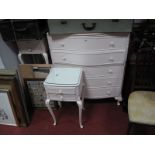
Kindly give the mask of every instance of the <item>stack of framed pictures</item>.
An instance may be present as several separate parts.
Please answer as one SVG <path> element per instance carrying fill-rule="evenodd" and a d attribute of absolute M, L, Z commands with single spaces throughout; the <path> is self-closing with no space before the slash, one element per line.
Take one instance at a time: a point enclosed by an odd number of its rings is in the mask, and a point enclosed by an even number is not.
<path fill-rule="evenodd" d="M 0 91 L 0 124 L 4 124 L 9 125 L 17 126 L 17 124 L 18 124 L 16 119 L 15 112 L 12 106 L 13 102 L 11 98 L 11 95 L 7 89 L 2 91 Z"/>
<path fill-rule="evenodd" d="M 16 70 L 0 69 L 0 124 L 10 125 L 15 126 L 27 126 L 29 121 L 28 115 L 27 114 L 27 110 L 23 102 L 22 98 L 21 89 L 18 77 Z"/>

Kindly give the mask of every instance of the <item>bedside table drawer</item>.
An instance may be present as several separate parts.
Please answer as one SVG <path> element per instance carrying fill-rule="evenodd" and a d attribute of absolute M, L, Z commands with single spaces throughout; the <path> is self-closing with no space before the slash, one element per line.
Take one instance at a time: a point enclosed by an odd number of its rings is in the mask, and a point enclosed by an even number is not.
<path fill-rule="evenodd" d="M 74 94 L 61 94 L 63 95 L 57 94 L 53 94 L 49 92 L 48 91 L 47 96 L 48 98 L 52 100 L 61 101 L 73 101 L 77 100 L 77 96 Z"/>
<path fill-rule="evenodd" d="M 61 87 L 56 87 L 48 85 L 49 86 L 45 85 L 44 84 L 47 93 L 56 94 L 62 95 L 65 94 L 75 94 L 76 89 L 75 91 L 76 88 L 74 87 L 65 87 L 67 88 L 63 87 L 65 88 Z"/>

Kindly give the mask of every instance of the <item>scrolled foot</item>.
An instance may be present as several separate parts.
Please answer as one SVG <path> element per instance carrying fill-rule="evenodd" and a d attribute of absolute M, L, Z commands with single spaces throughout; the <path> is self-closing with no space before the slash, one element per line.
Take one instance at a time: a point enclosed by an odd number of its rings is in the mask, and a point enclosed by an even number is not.
<path fill-rule="evenodd" d="M 80 125 L 80 128 L 83 128 L 83 125 Z"/>
<path fill-rule="evenodd" d="M 117 102 L 117 106 L 120 106 L 120 102 L 118 100 Z"/>

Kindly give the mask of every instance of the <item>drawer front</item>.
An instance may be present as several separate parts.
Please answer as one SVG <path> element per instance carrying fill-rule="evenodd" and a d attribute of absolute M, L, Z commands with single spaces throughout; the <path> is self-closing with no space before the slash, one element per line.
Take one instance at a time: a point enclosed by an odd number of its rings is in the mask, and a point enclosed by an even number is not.
<path fill-rule="evenodd" d="M 53 36 L 52 39 L 53 39 L 52 46 L 51 46 L 54 51 L 54 49 L 69 50 L 73 50 L 78 51 L 85 50 L 83 51 L 96 50 L 100 50 L 104 52 L 104 50 L 126 50 L 128 46 L 128 42 L 129 38 L 127 34 L 127 36 L 107 35 L 103 35 L 105 34 L 99 36 L 94 34 L 94 35 L 89 36 L 79 35 L 66 35 L 60 36 L 62 35 Z"/>
<path fill-rule="evenodd" d="M 110 87 L 108 88 L 87 88 L 85 94 L 85 98 L 89 98 L 91 99 L 95 98 L 93 99 L 97 98 L 95 99 L 99 98 L 103 98 L 116 97 L 120 96 L 121 92 L 121 88 L 119 87 Z"/>
<path fill-rule="evenodd" d="M 90 20 L 82 19 L 78 20 L 76 19 L 66 20 L 54 19 L 56 20 L 51 19 L 47 21 L 49 22 L 48 23 L 50 34 L 55 34 L 72 33 L 80 33 L 97 32 L 131 32 L 132 24 L 132 20 L 125 19 L 117 20 L 112 20 L 108 19 L 104 20 L 98 19 L 88 19 Z"/>
<path fill-rule="evenodd" d="M 100 77 L 102 78 L 88 78 L 84 79 L 86 80 L 86 87 L 88 88 L 103 87 L 109 87 L 113 86 L 118 87 L 116 86 L 120 87 L 122 84 L 122 79 L 120 78 L 111 78 L 107 79 Z"/>
<path fill-rule="evenodd" d="M 68 88 L 64 87 L 56 87 L 49 85 L 44 85 L 47 93 L 54 94 L 62 95 L 65 94 L 75 94 L 76 92 L 75 91 L 75 87 L 66 87 Z"/>
<path fill-rule="evenodd" d="M 93 66 L 89 67 L 85 66 L 78 66 L 81 67 L 83 69 L 85 78 L 100 77 L 104 77 L 105 79 L 110 78 L 122 78 L 124 69 L 124 66 L 122 65 L 117 65 L 113 66 L 109 65 L 111 66 Z M 69 65 L 56 64 L 54 64 L 54 66 L 59 67 L 78 67 L 74 65 L 71 66 Z"/>
<path fill-rule="evenodd" d="M 72 94 L 61 94 L 63 95 L 57 94 L 53 94 L 49 92 L 48 91 L 47 96 L 48 98 L 52 100 L 61 101 L 77 101 L 77 98 L 75 94 L 71 95 Z"/>
<path fill-rule="evenodd" d="M 19 41 L 17 42 L 18 46 L 20 52 L 46 52 L 46 48 L 43 39 L 42 41 L 38 40 L 34 40 L 30 41 Z"/>
<path fill-rule="evenodd" d="M 115 64 L 124 64 L 125 59 L 126 55 L 126 53 L 124 52 L 119 52 L 109 53 L 105 53 L 97 52 L 97 50 L 95 54 L 95 52 L 87 54 L 74 54 L 70 52 L 66 53 L 60 51 L 62 50 L 54 50 L 52 53 L 52 59 L 53 63 L 69 64 L 76 65 L 82 65 L 89 66 L 98 65 Z"/>
<path fill-rule="evenodd" d="M 116 66 L 104 66 L 88 67 L 83 67 L 84 70 L 84 74 L 86 78 L 99 77 L 103 77 L 107 79 L 108 78 L 122 78 L 123 72 L 123 70 L 124 66 L 120 65 Z"/>

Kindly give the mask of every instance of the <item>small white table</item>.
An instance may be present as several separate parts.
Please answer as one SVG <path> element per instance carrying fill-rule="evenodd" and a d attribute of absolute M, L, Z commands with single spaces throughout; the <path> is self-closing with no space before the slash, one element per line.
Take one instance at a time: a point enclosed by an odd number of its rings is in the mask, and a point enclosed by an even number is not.
<path fill-rule="evenodd" d="M 53 118 L 54 122 L 54 125 L 56 125 L 56 118 L 52 109 L 50 106 L 50 100 L 58 101 L 59 105 L 61 102 L 62 101 L 76 101 L 79 109 L 79 123 L 81 128 L 83 128 L 82 121 L 82 109 L 84 109 L 84 86 L 82 69 L 80 68 L 59 68 L 53 67 L 55 68 L 51 68 L 50 72 L 45 81 L 44 80 L 44 85 L 47 96 L 46 102 L 45 102 L 48 109 Z"/>

